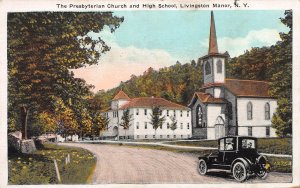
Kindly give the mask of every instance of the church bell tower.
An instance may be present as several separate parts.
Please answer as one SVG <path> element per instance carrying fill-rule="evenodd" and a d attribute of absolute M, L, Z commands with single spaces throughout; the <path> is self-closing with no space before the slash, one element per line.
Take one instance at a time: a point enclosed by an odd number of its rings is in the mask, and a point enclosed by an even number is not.
<path fill-rule="evenodd" d="M 219 83 L 224 83 L 225 81 L 225 60 L 227 56 L 226 54 L 219 53 L 218 48 L 216 30 L 213 11 L 211 11 L 210 30 L 209 40 L 209 44 L 208 55 L 206 55 L 200 58 L 202 61 L 203 75 L 204 85 L 208 84 Z"/>

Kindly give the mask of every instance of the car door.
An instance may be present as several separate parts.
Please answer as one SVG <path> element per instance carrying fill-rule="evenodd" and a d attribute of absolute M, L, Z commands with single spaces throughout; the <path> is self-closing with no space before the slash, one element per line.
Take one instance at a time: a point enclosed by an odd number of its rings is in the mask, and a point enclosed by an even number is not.
<path fill-rule="evenodd" d="M 236 153 L 237 151 L 236 146 L 237 148 L 236 140 L 237 139 L 233 137 L 229 137 L 224 140 L 224 164 L 223 162 L 224 167 L 228 168 L 229 170 L 230 168 L 230 166 L 232 162 L 236 157 Z"/>
<path fill-rule="evenodd" d="M 219 144 L 218 152 L 214 153 L 214 156 L 211 156 L 211 166 L 214 168 L 222 168 L 222 167 L 224 163 L 224 139 L 220 139 L 219 142 L 218 146 Z"/>

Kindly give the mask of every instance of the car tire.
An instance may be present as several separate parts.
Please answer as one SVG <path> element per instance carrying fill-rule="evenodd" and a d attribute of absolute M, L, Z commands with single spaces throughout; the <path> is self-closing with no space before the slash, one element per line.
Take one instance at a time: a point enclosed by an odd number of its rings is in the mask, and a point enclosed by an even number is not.
<path fill-rule="evenodd" d="M 241 162 L 237 162 L 233 165 L 233 169 L 232 172 L 233 176 L 238 182 L 242 182 L 246 180 L 247 178 L 247 170 L 245 165 L 243 165 L 245 164 Z"/>
<path fill-rule="evenodd" d="M 207 164 L 205 160 L 204 159 L 200 159 L 198 163 L 198 171 L 200 175 L 205 175 L 207 172 L 207 168 L 208 170 L 207 165 Z"/>
<path fill-rule="evenodd" d="M 260 178 L 264 180 L 267 178 L 268 174 L 268 172 L 264 170 L 260 170 L 262 171 L 256 173 L 256 175 Z"/>

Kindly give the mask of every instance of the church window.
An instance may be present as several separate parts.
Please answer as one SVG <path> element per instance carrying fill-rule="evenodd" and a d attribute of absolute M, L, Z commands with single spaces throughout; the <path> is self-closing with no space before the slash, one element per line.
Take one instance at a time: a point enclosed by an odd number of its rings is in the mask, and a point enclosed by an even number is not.
<path fill-rule="evenodd" d="M 266 127 L 266 136 L 269 137 L 270 135 L 270 127 Z"/>
<path fill-rule="evenodd" d="M 197 117 L 196 121 L 197 127 L 202 127 L 203 116 L 203 112 L 201 107 L 202 106 L 198 105 L 196 110 L 197 114 Z"/>
<path fill-rule="evenodd" d="M 205 65 L 205 75 L 207 75 L 211 74 L 211 67 L 209 62 L 206 62 Z"/>
<path fill-rule="evenodd" d="M 265 120 L 270 120 L 270 105 L 271 104 L 267 103 L 265 105 Z"/>
<path fill-rule="evenodd" d="M 252 120 L 253 116 L 253 107 L 251 102 L 248 102 L 247 107 L 247 120 Z"/>
<path fill-rule="evenodd" d="M 252 127 L 248 127 L 248 136 L 252 136 Z"/>
<path fill-rule="evenodd" d="M 217 73 L 222 73 L 222 62 L 223 61 L 219 60 L 217 62 Z"/>

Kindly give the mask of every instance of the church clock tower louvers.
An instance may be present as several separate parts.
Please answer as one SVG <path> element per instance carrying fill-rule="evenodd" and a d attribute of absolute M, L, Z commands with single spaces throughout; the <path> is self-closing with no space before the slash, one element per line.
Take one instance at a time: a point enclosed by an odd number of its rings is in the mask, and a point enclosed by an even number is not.
<path fill-rule="evenodd" d="M 211 12 L 211 18 L 210 29 L 209 44 L 208 55 L 201 57 L 203 69 L 203 75 L 204 85 L 220 83 L 224 83 L 225 81 L 225 59 L 226 59 L 228 55 L 226 53 L 224 54 L 219 53 L 218 48 L 216 30 L 215 26 L 214 15 L 212 11 Z"/>

